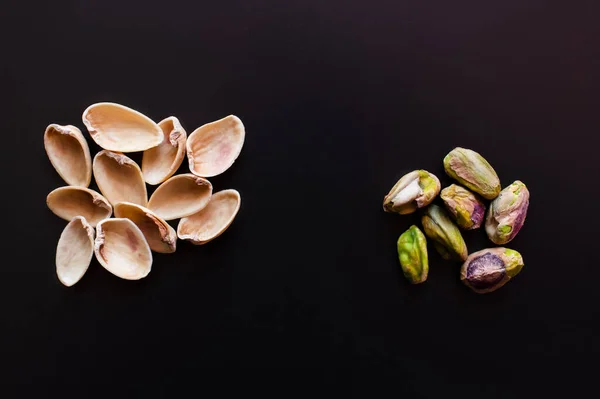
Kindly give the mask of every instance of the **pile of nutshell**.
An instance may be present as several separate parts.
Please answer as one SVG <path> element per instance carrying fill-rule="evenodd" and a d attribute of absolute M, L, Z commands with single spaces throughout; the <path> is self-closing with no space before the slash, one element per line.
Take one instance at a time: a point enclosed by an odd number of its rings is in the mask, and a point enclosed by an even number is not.
<path fill-rule="evenodd" d="M 425 234 L 414 224 L 399 237 L 397 244 L 398 255 L 404 275 L 412 284 L 423 283 L 427 278 L 429 269 L 426 237 L 433 241 L 433 246 L 444 259 L 463 261 L 459 278 L 476 293 L 488 293 L 500 288 L 521 271 L 524 265 L 522 255 L 514 250 L 502 247 L 489 248 L 468 255 L 467 247 L 459 229 L 469 230 L 478 229 L 485 220 L 485 230 L 490 240 L 497 245 L 507 244 L 517 235 L 524 223 L 529 205 L 530 194 L 525 184 L 518 180 L 501 190 L 500 180 L 491 165 L 478 153 L 473 150 L 457 147 L 446 156 L 443 161 L 445 172 L 461 185 L 453 184 L 441 190 L 441 198 L 447 211 L 432 203 L 442 188 L 439 179 L 431 173 L 424 170 L 413 171 L 402 177 L 384 198 L 383 207 L 386 212 L 409 214 L 420 208 L 425 208 L 421 220 Z M 487 213 L 484 200 L 490 201 Z"/>
<path fill-rule="evenodd" d="M 176 117 L 171 116 L 158 123 L 130 108 L 114 103 L 96 103 L 85 109 L 82 119 L 93 140 L 103 149 L 92 160 L 88 144 L 80 129 L 71 125 L 49 124 L 44 135 L 44 146 L 51 163 L 68 185 L 54 190 L 47 196 L 47 206 L 54 214 L 69 222 L 61 234 L 56 250 L 56 271 L 59 279 L 65 286 L 72 286 L 80 280 L 87 270 L 94 254 L 101 265 L 114 275 L 127 280 L 137 280 L 149 275 L 153 261 L 152 251 L 159 253 L 175 253 L 177 238 L 199 245 L 205 244 L 222 234 L 232 223 L 240 208 L 241 198 L 237 190 L 229 189 L 213 193 L 213 186 L 207 178 L 219 175 L 227 170 L 239 156 L 245 140 L 245 128 L 240 119 L 232 115 L 199 127 L 188 136 Z M 143 151 L 141 167 L 124 153 Z M 187 155 L 190 173 L 174 175 Z M 92 177 L 92 171 L 100 193 L 88 188 Z M 148 201 L 146 184 L 158 186 Z M 166 221 L 179 219 L 176 232 Z"/>

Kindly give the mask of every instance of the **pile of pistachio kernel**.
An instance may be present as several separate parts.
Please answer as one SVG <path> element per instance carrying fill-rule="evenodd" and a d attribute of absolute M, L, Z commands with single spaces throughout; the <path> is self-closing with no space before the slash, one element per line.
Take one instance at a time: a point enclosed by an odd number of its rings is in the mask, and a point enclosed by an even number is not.
<path fill-rule="evenodd" d="M 449 260 L 459 260 L 463 262 L 460 273 L 461 280 L 476 293 L 488 293 L 500 288 L 521 271 L 524 265 L 522 256 L 517 251 L 503 247 L 490 248 L 469 254 L 460 229 L 469 230 L 478 229 L 485 222 L 485 230 L 490 240 L 497 245 L 507 244 L 514 238 L 523 226 L 528 208 L 530 194 L 525 184 L 517 180 L 502 190 L 497 174 L 489 163 L 478 153 L 469 149 L 457 147 L 447 154 L 443 161 L 445 173 L 458 182 L 443 189 L 440 196 L 447 210 L 431 203 L 441 191 L 440 180 L 433 174 L 424 170 L 417 170 L 404 175 L 383 199 L 383 211 L 409 215 L 420 208 L 424 208 L 421 221 L 425 235 L 415 224 L 400 236 L 397 242 L 398 255 L 404 275 L 413 284 L 423 283 L 427 278 L 429 269 L 426 237 L 430 239 L 434 247 L 443 258 Z M 485 200 L 490 200 L 486 214 Z"/>

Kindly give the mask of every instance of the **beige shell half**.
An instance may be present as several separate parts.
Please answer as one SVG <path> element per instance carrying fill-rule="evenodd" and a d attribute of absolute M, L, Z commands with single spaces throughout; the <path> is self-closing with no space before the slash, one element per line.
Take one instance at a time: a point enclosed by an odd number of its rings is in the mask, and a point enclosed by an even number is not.
<path fill-rule="evenodd" d="M 80 280 L 86 272 L 89 266 L 94 253 L 94 230 L 82 216 L 77 216 L 70 221 L 63 231 L 58 242 L 56 254 L 56 273 L 61 283 L 68 287 L 72 286 Z"/>
<path fill-rule="evenodd" d="M 146 116 L 130 108 L 119 104 L 107 102 L 92 104 L 83 112 L 82 119 L 92 138 L 100 147 L 107 150 L 121 152 L 127 152 L 144 151 L 150 148 L 158 146 L 162 142 L 164 137 L 160 128 L 156 123 Z"/>
<path fill-rule="evenodd" d="M 202 245 L 216 238 L 224 232 L 232 223 L 239 210 L 241 202 L 240 194 L 235 190 L 229 189 L 215 193 L 206 207 L 199 212 L 189 217 L 182 218 L 178 225 L 177 234 L 180 239 L 189 241 L 196 245 Z"/>
<path fill-rule="evenodd" d="M 101 192 L 110 202 L 113 206 L 119 202 L 130 202 L 145 206 L 147 205 L 147 192 L 142 173 L 136 162 L 123 154 L 104 150 L 95 155 L 93 162 L 93 170 L 95 179 Z"/>
<path fill-rule="evenodd" d="M 146 183 L 156 185 L 161 183 L 173 175 L 181 165 L 185 155 L 185 149 L 187 134 L 176 117 L 171 116 L 158 123 L 164 136 L 163 142 L 159 145 L 153 148 L 144 151 L 142 161 L 142 170 Z"/>
<path fill-rule="evenodd" d="M 112 218 L 104 220 L 98 224 L 94 248 L 96 258 L 103 267 L 114 275 L 123 279 L 132 280 L 138 280 L 148 275 L 151 270 L 152 262 L 152 256 L 150 248 L 142 232 L 131 220 L 123 218 Z"/>
<path fill-rule="evenodd" d="M 55 189 L 47 195 L 47 206 L 56 215 L 65 220 L 69 221 L 78 216 L 83 216 L 90 225 L 94 227 L 102 220 L 110 217 L 112 213 L 112 208 L 107 199 L 100 194 L 93 190 L 86 188 L 74 186 L 66 186 Z"/>
<path fill-rule="evenodd" d="M 239 155 L 243 146 L 245 138 L 245 129 L 241 120 L 232 114 L 224 118 L 204 125 L 196 129 L 188 138 L 186 145 L 190 171 L 194 174 L 203 177 L 210 177 L 218 175 L 224 172 L 232 165 Z"/>
<path fill-rule="evenodd" d="M 206 179 L 190 174 L 180 174 L 172 177 L 159 186 L 155 191 L 151 197 L 148 204 L 148 208 L 164 219 L 169 220 L 190 216 L 198 212 L 206 206 L 210 201 L 213 189 L 212 184 Z"/>
<path fill-rule="evenodd" d="M 114 209 L 115 217 L 120 218 L 126 218 L 132 221 L 142 232 L 151 250 L 160 253 L 175 253 L 177 236 L 175 230 L 164 220 L 148 209 L 137 204 L 126 202 L 120 202 L 115 205 Z"/>
<path fill-rule="evenodd" d="M 44 135 L 44 146 L 49 159 L 51 163 L 63 180 L 68 184 L 74 186 L 88 187 L 91 181 L 92 171 L 91 159 L 89 147 L 86 140 L 81 132 L 77 127 L 70 125 L 66 125 L 50 124 L 46 129 Z"/>

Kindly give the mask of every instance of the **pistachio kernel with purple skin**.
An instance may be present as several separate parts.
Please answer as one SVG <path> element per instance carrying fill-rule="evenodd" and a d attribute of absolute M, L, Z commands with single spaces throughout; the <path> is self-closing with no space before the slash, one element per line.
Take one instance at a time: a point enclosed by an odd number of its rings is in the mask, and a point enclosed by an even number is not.
<path fill-rule="evenodd" d="M 440 195 L 448 211 L 452 215 L 458 226 L 466 230 L 470 230 L 479 228 L 485 217 L 485 206 L 479 196 L 464 188 L 455 184 L 452 184 L 441 191 Z"/>
<path fill-rule="evenodd" d="M 491 200 L 497 197 L 501 189 L 500 181 L 495 171 L 486 159 L 473 150 L 457 147 L 444 157 L 443 163 L 446 173 L 452 178 L 456 180 L 463 186 L 489 200 Z"/>
<path fill-rule="evenodd" d="M 485 249 L 471 254 L 464 263 L 461 268 L 461 280 L 476 293 L 489 293 L 501 287 L 520 272 L 524 265 L 522 256 L 516 251 L 506 248 L 500 247 Z"/>
<path fill-rule="evenodd" d="M 525 184 L 518 180 L 513 183 L 502 190 L 497 198 L 491 202 L 489 208 L 485 224 L 485 229 L 488 236 L 491 241 L 498 245 L 502 245 L 511 241 L 521 229 L 524 224 L 529 204 L 530 194 Z"/>
<path fill-rule="evenodd" d="M 409 214 L 414 212 L 419 208 L 429 205 L 438 194 L 441 187 L 439 179 L 431 173 L 424 170 L 416 170 L 405 175 L 395 184 L 388 194 L 384 197 L 383 206 L 384 211 L 402 214 Z"/>
<path fill-rule="evenodd" d="M 453 222 L 445 211 L 439 206 L 432 204 L 425 211 L 421 219 L 425 234 L 429 238 L 433 241 L 433 246 L 444 259 L 466 260 L 468 255 L 467 247 L 459 229 Z"/>

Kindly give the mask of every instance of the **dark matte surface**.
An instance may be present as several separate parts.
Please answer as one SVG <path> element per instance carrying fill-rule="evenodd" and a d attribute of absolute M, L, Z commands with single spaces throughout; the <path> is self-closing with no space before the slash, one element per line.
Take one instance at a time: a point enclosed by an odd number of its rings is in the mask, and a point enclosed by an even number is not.
<path fill-rule="evenodd" d="M 594 364 L 599 355 L 598 306 L 598 153 L 600 70 L 598 4 L 591 2 L 498 1 L 264 1 L 206 2 L 105 0 L 3 4 L 2 59 L 4 259 L 1 263 L 0 381 L 41 397 L 59 393 L 91 396 L 105 385 L 112 396 L 135 392 L 173 397 L 172 389 L 189 387 L 199 395 L 218 381 L 219 392 L 240 389 L 246 394 L 277 390 L 282 398 L 314 383 L 352 389 L 357 397 L 377 397 L 376 390 L 392 387 L 394 396 L 441 398 L 458 393 L 497 398 L 595 391 Z M 65 224 L 45 207 L 45 195 L 63 183 L 46 158 L 42 137 L 48 123 L 81 125 L 81 113 L 90 103 L 115 100 L 157 119 L 176 114 L 188 131 L 233 112 L 245 122 L 248 137 L 240 158 L 224 175 L 211 179 L 216 189 L 235 188 L 242 193 L 242 209 L 232 227 L 216 241 L 199 248 L 180 242 L 175 255 L 156 255 L 151 275 L 138 282 L 123 281 L 109 274 L 95 260 L 79 284 L 69 289 L 58 283 L 54 268 L 55 245 Z M 442 157 L 456 145 L 478 149 L 496 169 L 504 186 L 520 178 L 531 190 L 531 208 L 524 228 L 509 246 L 524 254 L 524 271 L 496 293 L 477 296 L 459 282 L 459 264 L 444 262 L 430 249 L 430 277 L 424 285 L 409 286 L 401 273 L 395 250 L 396 238 L 419 217 L 387 214 L 380 209 L 383 196 L 403 173 L 423 167 L 450 184 L 442 169 Z M 491 245 L 481 230 L 464 234 L 471 252 Z"/>

